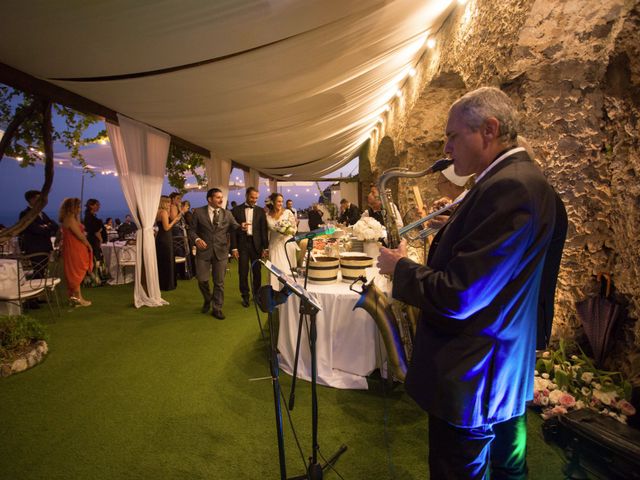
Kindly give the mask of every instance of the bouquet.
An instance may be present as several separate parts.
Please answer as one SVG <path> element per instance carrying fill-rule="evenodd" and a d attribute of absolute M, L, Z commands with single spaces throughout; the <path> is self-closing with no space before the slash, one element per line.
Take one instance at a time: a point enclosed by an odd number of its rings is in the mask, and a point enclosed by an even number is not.
<path fill-rule="evenodd" d="M 275 223 L 275 230 L 279 233 L 289 236 L 294 235 L 297 231 L 296 225 L 291 222 L 289 218 L 282 218 Z"/>
<path fill-rule="evenodd" d="M 357 239 L 365 241 L 372 240 L 377 240 L 385 235 L 383 226 L 375 219 L 370 217 L 362 217 L 353 227 L 353 233 Z"/>
<path fill-rule="evenodd" d="M 622 423 L 626 423 L 628 417 L 637 413 L 634 407 L 628 400 L 631 394 L 631 384 L 623 378 L 621 373 L 604 371 L 596 369 L 593 361 L 580 350 L 580 355 L 572 355 L 567 358 L 565 342 L 560 341 L 559 351 L 545 351 L 536 363 L 536 370 L 534 374 L 534 395 L 533 404 L 542 408 L 542 417 L 546 419 L 554 415 L 564 414 L 571 410 L 589 408 L 614 418 Z"/>

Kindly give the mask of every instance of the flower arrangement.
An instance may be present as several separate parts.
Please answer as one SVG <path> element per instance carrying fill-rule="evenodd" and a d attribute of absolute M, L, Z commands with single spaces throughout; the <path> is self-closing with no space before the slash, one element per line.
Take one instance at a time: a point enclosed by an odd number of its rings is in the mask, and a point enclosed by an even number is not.
<path fill-rule="evenodd" d="M 591 359 L 580 349 L 580 355 L 567 356 L 565 343 L 561 341 L 558 351 L 545 351 L 537 361 L 534 379 L 534 395 L 533 404 L 542 408 L 542 418 L 546 419 L 552 416 L 566 413 L 571 410 L 586 408 L 592 409 L 602 414 L 608 415 L 625 424 L 628 417 L 637 413 L 634 407 L 628 400 L 631 395 L 631 384 L 624 379 L 621 373 L 598 370 Z"/>
<path fill-rule="evenodd" d="M 358 239 L 363 241 L 376 240 L 384 236 L 384 228 L 378 221 L 370 217 L 363 217 L 353 225 L 353 233 L 356 237 Z"/>
<path fill-rule="evenodd" d="M 297 231 L 296 225 L 291 222 L 289 218 L 282 218 L 275 223 L 274 227 L 276 231 L 284 235 L 294 235 Z"/>

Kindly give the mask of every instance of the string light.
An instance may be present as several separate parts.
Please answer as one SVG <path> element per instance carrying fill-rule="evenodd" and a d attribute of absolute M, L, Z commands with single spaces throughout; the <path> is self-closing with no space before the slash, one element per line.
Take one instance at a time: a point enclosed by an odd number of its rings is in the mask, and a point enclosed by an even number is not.
<path fill-rule="evenodd" d="M 429 49 L 431 49 L 435 48 L 436 44 L 436 42 L 435 38 L 431 37 L 429 37 L 426 44 Z"/>
<path fill-rule="evenodd" d="M 414 77 L 416 74 L 416 70 L 413 68 L 412 67 L 409 71 L 409 75 L 410 77 Z"/>

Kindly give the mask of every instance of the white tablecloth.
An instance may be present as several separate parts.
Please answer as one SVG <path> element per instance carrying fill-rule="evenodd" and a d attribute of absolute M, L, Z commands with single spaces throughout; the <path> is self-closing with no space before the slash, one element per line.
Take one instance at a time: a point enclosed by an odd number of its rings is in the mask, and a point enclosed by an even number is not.
<path fill-rule="evenodd" d="M 131 259 L 135 260 L 136 256 L 136 245 L 126 245 L 126 242 L 110 242 L 102 244 L 101 248 L 110 277 L 108 284 L 112 285 L 130 283 L 134 281 L 134 277 L 135 271 L 133 266 L 124 267 L 120 266 L 116 255 L 121 259 Z"/>
<path fill-rule="evenodd" d="M 16 296 L 18 291 L 17 276 L 18 276 L 17 263 L 17 259 L 0 259 L 0 291 L 5 292 L 10 296 Z M 20 315 L 20 306 L 14 303 L 0 301 L 0 315 Z"/>
<path fill-rule="evenodd" d="M 360 295 L 349 290 L 349 284 L 340 282 L 336 284 L 322 286 L 310 284 L 308 290 L 316 295 L 324 309 L 317 314 L 317 333 L 318 383 L 338 388 L 349 389 L 367 389 L 366 376 L 381 365 L 386 353 L 373 318 L 363 309 L 352 310 Z M 278 342 L 281 369 L 290 375 L 293 373 L 299 314 L 299 298 L 292 294 L 285 304 L 279 306 L 280 323 Z M 310 380 L 311 365 L 307 329 L 303 326 L 297 376 L 306 380 Z"/>
<path fill-rule="evenodd" d="M 298 227 L 298 231 L 301 232 L 308 232 L 309 230 L 309 223 L 308 219 L 304 218 L 305 219 L 299 219 Z"/>

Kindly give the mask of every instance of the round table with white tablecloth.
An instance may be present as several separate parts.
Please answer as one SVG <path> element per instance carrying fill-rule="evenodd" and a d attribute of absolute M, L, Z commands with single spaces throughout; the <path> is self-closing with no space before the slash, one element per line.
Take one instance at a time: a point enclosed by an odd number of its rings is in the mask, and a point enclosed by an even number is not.
<path fill-rule="evenodd" d="M 112 285 L 130 283 L 134 281 L 135 270 L 132 265 L 125 266 L 122 264 L 127 263 L 135 262 L 136 256 L 136 244 L 128 244 L 124 241 L 117 241 L 104 243 L 101 247 L 104 258 L 105 264 L 108 270 L 110 277 L 108 283 Z"/>
<path fill-rule="evenodd" d="M 6 297 L 16 297 L 18 289 L 18 274 L 17 259 L 6 259 L 0 258 L 0 292 L 6 293 Z M 19 315 L 21 312 L 20 305 L 13 302 L 0 301 L 0 315 Z"/>
<path fill-rule="evenodd" d="M 340 282 L 332 285 L 308 285 L 308 290 L 314 294 L 322 306 L 322 310 L 317 314 L 317 328 L 318 336 L 316 345 L 318 365 L 318 383 L 338 388 L 349 389 L 367 389 L 366 376 L 381 365 L 386 357 L 386 352 L 373 319 L 364 309 L 352 310 L 360 295 L 349 290 L 349 284 Z M 281 370 L 292 375 L 295 355 L 299 314 L 299 298 L 292 294 L 284 304 L 279 306 L 280 323 L 278 341 Z M 307 330 L 303 324 L 300 355 L 297 374 L 298 378 L 310 380 L 311 372 L 311 363 Z"/>

